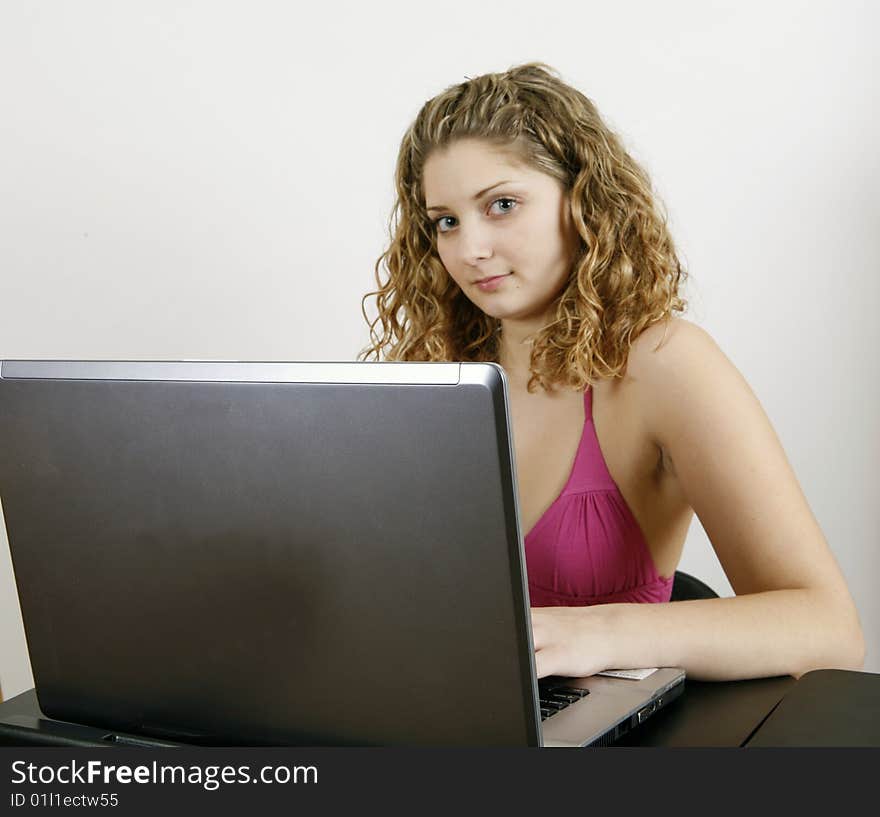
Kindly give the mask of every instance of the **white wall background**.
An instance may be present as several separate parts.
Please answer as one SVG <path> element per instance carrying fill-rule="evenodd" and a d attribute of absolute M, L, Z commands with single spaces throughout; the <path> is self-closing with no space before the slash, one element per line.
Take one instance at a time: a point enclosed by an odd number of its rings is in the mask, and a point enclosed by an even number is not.
<path fill-rule="evenodd" d="M 749 381 L 770 417 L 857 600 L 869 646 L 866 670 L 880 672 L 880 506 L 877 495 L 880 460 L 880 336 L 876 308 L 880 294 L 880 230 L 877 5 L 869 2 L 572 2 L 568 0 L 422 3 L 150 2 L 3 0 L 0 20 L 0 358 L 351 360 L 367 339 L 359 298 L 373 283 L 373 263 L 384 248 L 396 152 L 403 132 L 426 99 L 463 78 L 530 60 L 547 61 L 591 98 L 649 172 L 670 213 L 672 230 L 691 275 L 689 318 L 706 328 Z M 7 548 L 0 543 L 0 681 L 7 698 L 33 685 Z M 682 565 L 728 595 L 730 588 L 699 523 L 693 524 Z"/>

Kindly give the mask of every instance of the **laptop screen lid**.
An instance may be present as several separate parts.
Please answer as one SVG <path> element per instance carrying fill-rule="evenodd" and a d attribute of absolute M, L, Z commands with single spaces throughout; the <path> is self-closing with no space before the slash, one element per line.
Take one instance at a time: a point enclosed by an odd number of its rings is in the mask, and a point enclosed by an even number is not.
<path fill-rule="evenodd" d="M 245 743 L 464 745 L 539 745 L 540 737 L 525 573 L 503 369 L 488 363 L 300 363 L 3 361 L 0 365 L 0 491 L 40 708 L 49 716 L 123 731 L 196 740 Z"/>

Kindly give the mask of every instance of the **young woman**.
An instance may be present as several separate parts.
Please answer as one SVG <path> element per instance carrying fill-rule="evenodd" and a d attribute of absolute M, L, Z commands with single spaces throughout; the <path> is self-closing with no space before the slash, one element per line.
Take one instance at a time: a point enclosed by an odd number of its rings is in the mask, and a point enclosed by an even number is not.
<path fill-rule="evenodd" d="M 601 119 L 593 103 L 543 63 L 531 63 L 457 84 L 425 103 L 402 140 L 396 172 L 397 202 L 390 246 L 376 264 L 377 310 L 361 359 L 498 362 L 507 374 L 538 675 L 584 676 L 611 668 L 682 666 L 691 678 L 723 680 L 803 673 L 819 667 L 861 668 L 865 643 L 852 597 L 767 417 L 746 381 L 704 330 L 674 315 L 687 307 L 678 291 L 684 274 L 648 178 Z M 672 581 L 694 512 L 706 531 L 737 596 L 669 603 Z"/>

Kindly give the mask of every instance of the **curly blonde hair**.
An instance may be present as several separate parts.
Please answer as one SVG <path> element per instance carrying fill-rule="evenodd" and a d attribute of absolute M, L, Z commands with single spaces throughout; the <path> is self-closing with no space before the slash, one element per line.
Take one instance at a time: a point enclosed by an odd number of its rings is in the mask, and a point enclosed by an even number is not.
<path fill-rule="evenodd" d="M 498 148 L 513 151 L 519 159 L 563 183 L 580 241 L 566 286 L 555 301 L 555 318 L 533 335 L 528 388 L 562 386 L 583 389 L 601 378 L 623 377 L 631 344 L 646 327 L 685 310 L 688 303 L 679 296 L 679 286 L 686 274 L 677 256 L 662 205 L 655 197 L 647 173 L 627 154 L 618 137 L 605 125 L 592 101 L 560 79 L 554 69 L 542 62 L 532 62 L 453 85 L 424 104 L 402 139 L 395 172 L 396 199 L 389 222 L 390 245 L 375 263 L 376 289 L 362 297 L 362 313 L 369 326 L 371 343 L 360 352 L 357 359 L 404 361 L 499 361 L 499 321 L 475 307 L 449 275 L 438 256 L 434 226 L 425 209 L 422 172 L 429 154 L 462 138 L 479 138 Z M 375 295 L 378 316 L 370 322 L 364 304 Z M 380 267 L 384 262 L 388 280 L 380 280 Z"/>

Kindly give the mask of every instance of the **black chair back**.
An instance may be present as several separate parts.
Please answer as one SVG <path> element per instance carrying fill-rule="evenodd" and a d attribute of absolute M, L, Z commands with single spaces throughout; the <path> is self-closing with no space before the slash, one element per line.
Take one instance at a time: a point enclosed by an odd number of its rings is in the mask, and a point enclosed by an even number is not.
<path fill-rule="evenodd" d="M 671 601 L 693 600 L 698 599 L 717 598 L 718 594 L 710 587 L 702 581 L 691 575 L 681 571 L 675 571 L 672 589 Z"/>

